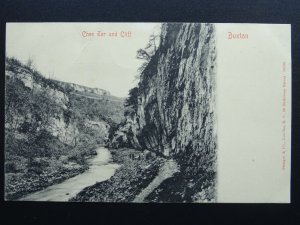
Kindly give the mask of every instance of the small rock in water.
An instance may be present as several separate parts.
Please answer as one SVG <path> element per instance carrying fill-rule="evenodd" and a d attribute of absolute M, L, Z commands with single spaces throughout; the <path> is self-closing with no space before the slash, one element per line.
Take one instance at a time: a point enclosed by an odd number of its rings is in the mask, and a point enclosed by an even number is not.
<path fill-rule="evenodd" d="M 69 193 L 66 193 L 66 195 L 69 195 Z"/>

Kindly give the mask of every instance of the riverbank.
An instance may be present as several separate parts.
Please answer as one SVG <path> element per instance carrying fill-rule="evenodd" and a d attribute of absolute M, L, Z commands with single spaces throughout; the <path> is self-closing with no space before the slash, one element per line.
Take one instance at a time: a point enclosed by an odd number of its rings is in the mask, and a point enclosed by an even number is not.
<path fill-rule="evenodd" d="M 132 149 L 123 148 L 121 149 L 110 149 L 112 156 L 113 162 L 117 163 L 121 165 L 110 179 L 106 181 L 98 183 L 92 186 L 86 188 L 68 201 L 87 202 L 153 202 L 157 203 L 166 202 L 174 203 L 175 202 L 182 203 L 201 202 L 205 203 L 210 202 L 216 202 L 215 195 L 215 187 L 214 178 L 215 174 L 212 172 L 207 172 L 206 174 L 190 175 L 185 174 L 180 171 L 180 167 L 175 160 L 165 158 L 157 156 L 145 159 L 146 154 L 140 151 Z"/>
<path fill-rule="evenodd" d="M 121 166 L 117 170 L 115 174 L 109 180 L 102 182 L 96 183 L 95 185 L 85 188 L 69 201 L 88 202 L 132 202 L 138 194 L 150 184 L 154 179 L 158 175 L 160 167 L 165 163 L 166 159 L 161 157 L 155 156 L 150 156 L 149 152 L 146 151 L 144 152 L 132 149 L 123 148 L 121 149 L 111 149 L 110 151 L 112 155 L 113 162 L 117 163 Z"/>
<path fill-rule="evenodd" d="M 9 171 L 5 172 L 5 200 L 17 200 L 29 194 L 39 191 L 52 185 L 60 183 L 66 180 L 84 172 L 89 168 L 87 161 L 88 159 L 96 154 L 95 147 L 88 152 L 85 156 L 76 157 L 72 155 L 65 155 L 58 157 L 42 157 L 31 159 L 32 160 L 22 157 L 18 156 L 14 156 L 13 158 L 6 159 L 6 162 L 14 161 L 15 167 L 13 172 Z"/>
<path fill-rule="evenodd" d="M 66 202 L 71 198 L 76 196 L 79 192 L 85 188 L 93 185 L 97 182 L 101 182 L 107 180 L 112 176 L 113 176 L 116 170 L 119 166 L 118 164 L 112 163 L 111 157 L 111 153 L 104 147 L 100 147 L 96 149 L 97 155 L 87 160 L 88 162 L 89 169 L 84 172 L 62 182 L 61 183 L 52 185 L 44 189 L 25 196 L 25 197 L 17 200 L 26 201 L 45 201 Z"/>

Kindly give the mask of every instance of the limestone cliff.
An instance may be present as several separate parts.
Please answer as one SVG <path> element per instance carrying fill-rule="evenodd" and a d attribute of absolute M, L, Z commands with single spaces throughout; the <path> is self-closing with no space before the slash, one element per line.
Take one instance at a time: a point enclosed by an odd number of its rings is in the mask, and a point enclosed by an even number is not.
<path fill-rule="evenodd" d="M 138 85 L 137 104 L 136 110 L 126 117 L 126 122 L 120 125 L 111 140 L 111 147 L 130 146 L 139 149 L 148 149 L 176 159 L 180 162 L 182 170 L 191 175 L 209 173 L 215 174 L 216 148 L 216 121 L 215 98 L 216 61 L 215 28 L 213 24 L 169 23 L 162 25 L 160 45 L 146 67 L 141 74 L 140 81 Z"/>
<path fill-rule="evenodd" d="M 60 85 L 66 88 L 71 88 L 76 92 L 81 92 L 87 94 L 92 94 L 101 95 L 99 96 L 104 95 L 110 96 L 111 95 L 110 92 L 107 91 L 99 88 L 92 88 L 81 85 L 76 84 L 72 83 L 61 82 L 60 80 Z"/>
<path fill-rule="evenodd" d="M 71 147 L 76 145 L 80 142 L 91 142 L 91 139 L 99 144 L 104 144 L 108 137 L 110 126 L 121 121 L 123 117 L 123 103 L 122 99 L 111 96 L 109 92 L 98 88 L 91 88 L 79 85 L 48 79 L 43 76 L 33 68 L 28 67 L 17 60 L 13 58 L 7 58 L 5 74 L 6 80 L 6 90 L 5 101 L 6 105 L 5 126 L 7 135 L 11 134 L 14 139 L 28 140 L 34 136 L 36 140 L 43 133 L 55 138 L 60 142 Z"/>

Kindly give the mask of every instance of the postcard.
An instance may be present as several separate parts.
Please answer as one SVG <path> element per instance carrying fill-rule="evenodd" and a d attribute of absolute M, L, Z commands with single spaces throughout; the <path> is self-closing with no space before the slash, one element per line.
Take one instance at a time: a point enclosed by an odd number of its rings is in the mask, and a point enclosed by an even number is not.
<path fill-rule="evenodd" d="M 187 23 L 109 23 L 6 23 L 5 96 L 5 201 L 119 202 L 132 203 L 290 203 L 291 131 L 291 26 L 287 24 Z"/>

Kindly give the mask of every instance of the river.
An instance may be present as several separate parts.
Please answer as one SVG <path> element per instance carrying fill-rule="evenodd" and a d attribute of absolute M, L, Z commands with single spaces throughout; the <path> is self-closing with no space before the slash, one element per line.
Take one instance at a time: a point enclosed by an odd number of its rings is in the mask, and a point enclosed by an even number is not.
<path fill-rule="evenodd" d="M 95 183 L 104 181 L 109 179 L 115 172 L 119 165 L 111 162 L 111 155 L 108 149 L 102 147 L 96 148 L 97 154 L 95 157 L 88 160 L 89 165 L 89 169 L 83 173 L 71 178 L 66 180 L 61 183 L 50 186 L 42 190 L 28 195 L 18 200 L 21 201 L 67 201 L 71 198 L 75 196 L 79 192 L 86 187 L 94 185 Z"/>

